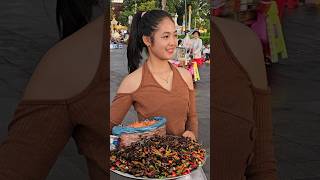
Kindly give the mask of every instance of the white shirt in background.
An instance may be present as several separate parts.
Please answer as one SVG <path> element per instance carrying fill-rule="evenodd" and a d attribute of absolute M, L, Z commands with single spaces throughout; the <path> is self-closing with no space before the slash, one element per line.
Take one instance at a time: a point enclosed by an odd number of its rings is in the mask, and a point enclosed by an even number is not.
<path fill-rule="evenodd" d="M 201 58 L 202 56 L 201 49 L 202 51 L 202 40 L 199 38 L 195 39 L 191 39 L 192 44 L 193 56 L 194 59 Z"/>

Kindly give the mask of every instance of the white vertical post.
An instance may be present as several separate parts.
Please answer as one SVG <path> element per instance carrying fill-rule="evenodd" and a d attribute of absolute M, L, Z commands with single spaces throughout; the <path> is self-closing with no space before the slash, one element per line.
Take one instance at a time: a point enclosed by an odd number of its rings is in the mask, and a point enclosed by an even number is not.
<path fill-rule="evenodd" d="M 192 6 L 190 4 L 189 7 L 189 14 L 188 27 L 189 32 L 191 29 L 191 20 L 192 8 L 191 10 Z"/>

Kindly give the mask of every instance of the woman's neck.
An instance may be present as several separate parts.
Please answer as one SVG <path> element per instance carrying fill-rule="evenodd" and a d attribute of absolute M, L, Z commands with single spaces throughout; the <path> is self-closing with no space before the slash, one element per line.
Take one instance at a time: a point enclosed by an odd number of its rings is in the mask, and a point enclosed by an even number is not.
<path fill-rule="evenodd" d="M 149 56 L 147 60 L 147 64 L 152 72 L 156 73 L 160 73 L 167 72 L 171 70 L 171 68 L 168 62 L 168 60 L 161 60 L 155 57 L 153 57 Z"/>

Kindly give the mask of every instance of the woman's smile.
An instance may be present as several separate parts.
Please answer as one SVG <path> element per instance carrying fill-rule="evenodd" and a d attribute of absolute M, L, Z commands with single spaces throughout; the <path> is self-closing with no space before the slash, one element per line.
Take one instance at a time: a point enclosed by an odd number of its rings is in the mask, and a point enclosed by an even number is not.
<path fill-rule="evenodd" d="M 170 54 L 173 54 L 175 50 L 175 48 L 169 48 L 165 50 Z"/>

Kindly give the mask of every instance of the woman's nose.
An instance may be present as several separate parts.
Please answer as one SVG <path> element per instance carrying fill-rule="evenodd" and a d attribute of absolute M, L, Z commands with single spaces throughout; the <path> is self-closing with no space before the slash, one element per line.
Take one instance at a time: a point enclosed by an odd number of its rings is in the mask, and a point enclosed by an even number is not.
<path fill-rule="evenodd" d="M 174 36 L 171 38 L 170 39 L 170 43 L 169 41 L 170 45 L 175 45 L 176 47 L 178 43 L 178 39 Z"/>

